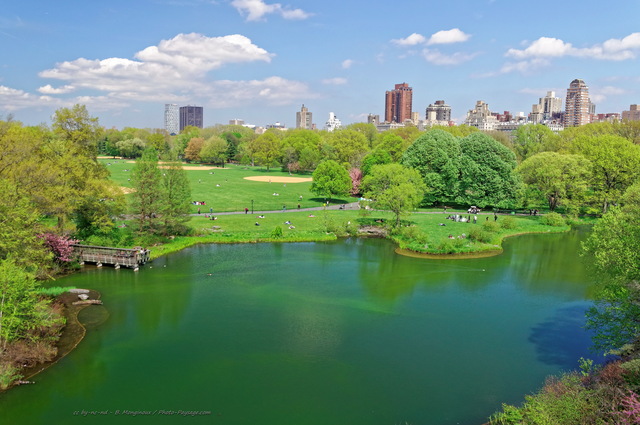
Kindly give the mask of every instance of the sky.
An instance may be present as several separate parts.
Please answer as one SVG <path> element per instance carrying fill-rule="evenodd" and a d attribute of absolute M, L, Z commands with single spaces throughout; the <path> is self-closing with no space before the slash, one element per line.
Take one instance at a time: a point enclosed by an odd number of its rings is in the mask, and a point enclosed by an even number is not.
<path fill-rule="evenodd" d="M 295 128 L 295 116 L 303 104 L 313 113 L 313 121 L 321 129 L 332 111 L 343 123 L 366 122 L 368 114 L 379 114 L 384 120 L 384 94 L 404 81 L 413 88 L 413 110 L 424 118 L 426 106 L 441 99 L 452 107 L 452 116 L 459 124 L 479 99 L 485 101 L 493 112 L 527 113 L 549 90 L 564 99 L 569 82 L 579 77 L 587 83 L 597 113 L 621 112 L 640 102 L 640 0 L 623 0 L 613 3 L 589 0 L 518 2 L 511 0 L 386 1 L 336 0 L 113 0 L 104 2 L 81 0 L 23 0 L 4 3 L 0 13 L 0 119 L 12 118 L 27 125 L 50 124 L 55 109 L 82 104 L 107 128 L 163 128 L 164 103 L 203 106 L 205 127 L 238 119 L 260 127 L 278 122 Z"/>

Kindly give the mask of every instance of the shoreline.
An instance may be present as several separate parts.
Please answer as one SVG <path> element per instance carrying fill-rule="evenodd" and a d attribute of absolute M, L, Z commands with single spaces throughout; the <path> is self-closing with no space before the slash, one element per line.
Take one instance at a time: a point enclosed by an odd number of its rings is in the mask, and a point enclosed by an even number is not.
<path fill-rule="evenodd" d="M 15 381 L 3 391 L 7 391 L 14 387 L 27 384 L 20 382 L 27 381 L 30 383 L 36 383 L 29 380 L 57 363 L 77 347 L 86 335 L 86 328 L 78 319 L 78 315 L 87 305 L 73 305 L 72 303 L 78 300 L 77 294 L 66 292 L 55 298 L 64 304 L 64 315 L 66 322 L 59 338 L 55 344 L 58 351 L 54 358 L 48 361 L 29 367 L 20 370 L 19 373 L 24 374 L 20 379 Z M 99 300 L 102 294 L 94 290 L 89 290 L 89 295 L 91 299 Z"/>

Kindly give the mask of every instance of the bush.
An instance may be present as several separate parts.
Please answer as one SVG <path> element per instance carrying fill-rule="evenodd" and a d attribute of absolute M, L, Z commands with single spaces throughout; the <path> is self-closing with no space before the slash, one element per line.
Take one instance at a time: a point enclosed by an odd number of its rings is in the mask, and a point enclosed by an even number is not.
<path fill-rule="evenodd" d="M 487 231 L 482 228 L 476 226 L 471 228 L 468 236 L 471 240 L 483 243 L 488 243 L 493 239 L 493 234 Z"/>
<path fill-rule="evenodd" d="M 496 233 L 500 231 L 501 228 L 499 223 L 495 221 L 485 221 L 482 225 L 482 229 L 483 229 L 488 232 Z"/>
<path fill-rule="evenodd" d="M 70 290 L 70 289 L 74 289 L 76 288 L 72 286 L 64 287 L 55 286 L 57 287 L 43 288 L 39 288 L 37 291 L 38 294 L 43 295 L 54 297 L 56 297 Z"/>
<path fill-rule="evenodd" d="M 623 370 L 623 377 L 626 382 L 634 391 L 638 391 L 640 388 L 640 359 L 634 359 L 627 362 L 621 363 L 620 366 Z"/>
<path fill-rule="evenodd" d="M 454 244 L 454 240 L 449 238 L 441 240 L 436 249 L 438 253 L 446 254 L 450 254 L 455 252 L 456 250 Z"/>
<path fill-rule="evenodd" d="M 424 245 L 428 243 L 428 235 L 416 226 L 410 226 L 406 227 L 402 227 L 397 230 L 396 233 L 401 239 L 409 243 L 415 242 L 421 245 Z"/>
<path fill-rule="evenodd" d="M 271 238 L 277 239 L 282 237 L 283 235 L 283 231 L 281 226 L 276 226 L 272 232 L 271 233 Z"/>
<path fill-rule="evenodd" d="M 15 367 L 9 364 L 4 363 L 0 363 L 0 390 L 5 390 L 15 381 L 23 377 L 19 374 L 19 370 Z"/>
<path fill-rule="evenodd" d="M 553 212 L 545 214 L 542 218 L 541 221 L 545 225 L 557 227 L 564 226 L 566 223 L 564 218 L 560 214 Z"/>
<path fill-rule="evenodd" d="M 514 229 L 517 225 L 515 219 L 512 217 L 507 216 L 507 217 L 500 221 L 500 227 L 503 229 Z"/>

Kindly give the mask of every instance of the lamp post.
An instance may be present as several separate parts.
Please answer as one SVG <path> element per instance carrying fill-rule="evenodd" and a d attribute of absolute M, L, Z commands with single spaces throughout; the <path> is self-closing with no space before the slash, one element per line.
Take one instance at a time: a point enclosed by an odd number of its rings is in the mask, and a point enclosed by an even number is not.
<path fill-rule="evenodd" d="M 254 201 L 252 198 L 251 203 L 251 212 L 253 215 L 254 211 Z"/>

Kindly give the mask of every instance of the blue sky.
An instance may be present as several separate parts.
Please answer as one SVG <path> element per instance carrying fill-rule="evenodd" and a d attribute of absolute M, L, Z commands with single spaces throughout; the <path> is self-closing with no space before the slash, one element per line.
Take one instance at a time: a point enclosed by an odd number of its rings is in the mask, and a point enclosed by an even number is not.
<path fill-rule="evenodd" d="M 321 128 L 332 111 L 345 123 L 366 121 L 367 113 L 384 115 L 384 92 L 405 81 L 413 88 L 413 110 L 424 116 L 425 108 L 436 100 L 444 100 L 453 107 L 452 116 L 461 121 L 477 100 L 485 100 L 492 111 L 530 112 L 531 106 L 550 89 L 564 99 L 567 86 L 575 78 L 586 80 L 598 113 L 619 112 L 640 101 L 640 0 L 625 0 L 609 4 L 590 0 L 519 2 L 503 0 L 394 1 L 320 0 L 114 0 L 106 2 L 69 0 L 59 2 L 26 0 L 5 3 L 0 12 L 0 118 L 10 115 L 28 125 L 48 123 L 55 109 L 81 103 L 106 127 L 162 128 L 164 103 L 203 106 L 205 127 L 237 118 L 258 126 L 278 122 L 295 127 L 295 114 L 304 103 L 314 115 L 314 122 Z"/>

